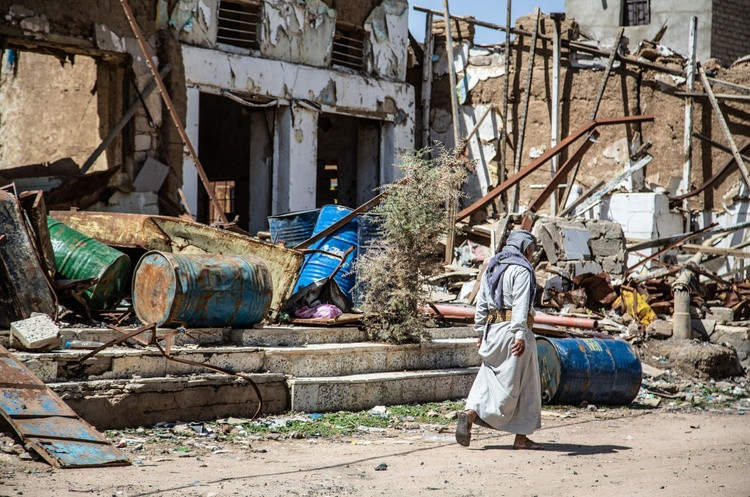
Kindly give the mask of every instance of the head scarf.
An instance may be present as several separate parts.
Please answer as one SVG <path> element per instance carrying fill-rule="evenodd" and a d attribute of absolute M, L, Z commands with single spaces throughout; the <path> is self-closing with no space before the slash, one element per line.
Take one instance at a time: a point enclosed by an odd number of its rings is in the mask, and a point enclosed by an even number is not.
<path fill-rule="evenodd" d="M 516 229 L 511 231 L 507 238 L 506 243 L 501 252 L 506 252 L 520 253 L 522 256 L 530 245 L 536 247 L 536 240 L 533 234 L 526 230 L 520 229 Z"/>
<path fill-rule="evenodd" d="M 530 273 L 530 285 L 531 305 L 533 306 L 536 290 L 536 280 L 534 270 L 530 263 L 524 255 L 529 246 L 536 247 L 536 240 L 532 233 L 526 230 L 518 229 L 511 231 L 507 238 L 506 243 L 501 252 L 497 253 L 489 262 L 486 272 L 486 277 L 488 282 L 495 307 L 499 309 L 504 309 L 503 293 L 501 280 L 504 273 L 509 265 L 518 265 L 527 269 Z"/>

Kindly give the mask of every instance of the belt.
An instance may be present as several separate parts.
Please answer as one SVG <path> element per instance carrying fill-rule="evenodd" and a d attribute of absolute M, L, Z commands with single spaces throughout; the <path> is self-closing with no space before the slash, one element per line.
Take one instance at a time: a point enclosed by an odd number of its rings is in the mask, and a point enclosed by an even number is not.
<path fill-rule="evenodd" d="M 497 309 L 493 308 L 489 310 L 487 324 L 490 325 L 494 323 L 501 322 L 512 321 L 512 309 Z M 527 315 L 526 324 L 530 329 L 533 325 L 534 320 L 531 314 Z"/>

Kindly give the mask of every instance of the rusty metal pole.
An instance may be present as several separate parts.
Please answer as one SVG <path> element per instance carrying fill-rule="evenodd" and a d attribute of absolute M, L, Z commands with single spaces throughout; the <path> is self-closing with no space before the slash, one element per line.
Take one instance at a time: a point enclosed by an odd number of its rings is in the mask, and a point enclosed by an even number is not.
<path fill-rule="evenodd" d="M 149 49 L 145 41 L 143 33 L 137 23 L 130 6 L 127 0 L 119 0 L 122 6 L 129 23 L 135 35 L 140 48 L 145 58 L 146 63 L 154 78 L 170 114 L 171 118 L 191 157 L 194 163 L 199 176 L 212 204 L 216 210 L 220 221 L 227 224 L 227 219 L 223 210 L 223 206 L 218 202 L 213 188 L 204 170 L 196 152 L 189 139 L 183 125 L 180 121 L 173 103 L 159 72 L 154 63 Z"/>

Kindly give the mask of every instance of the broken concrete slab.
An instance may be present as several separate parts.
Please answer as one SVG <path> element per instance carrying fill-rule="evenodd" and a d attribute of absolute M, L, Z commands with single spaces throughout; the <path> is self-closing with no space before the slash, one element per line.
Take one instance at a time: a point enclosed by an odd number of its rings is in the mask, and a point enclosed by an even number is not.
<path fill-rule="evenodd" d="M 742 369 L 737 353 L 733 348 L 707 343 L 700 343 L 689 340 L 671 340 L 649 342 L 644 357 L 659 356 L 666 358 L 668 367 L 688 375 L 718 379 L 741 375 Z"/>
<path fill-rule="evenodd" d="M 716 325 L 714 332 L 710 337 L 710 341 L 715 344 L 726 345 L 733 348 L 736 352 L 739 360 L 746 371 L 750 370 L 750 328 L 746 327 L 742 327 L 721 325 Z"/>
<path fill-rule="evenodd" d="M 734 319 L 734 312 L 731 308 L 725 307 L 710 307 L 708 312 L 706 315 L 707 318 L 712 319 L 718 324 L 724 324 L 731 323 Z"/>
<path fill-rule="evenodd" d="M 657 339 L 664 339 L 671 338 L 673 333 L 673 325 L 671 321 L 658 319 L 650 323 L 646 329 L 647 336 Z"/>
<path fill-rule="evenodd" d="M 78 414 L 100 429 L 111 429 L 149 426 L 161 421 L 170 422 L 181 420 L 200 421 L 230 416 L 251 417 L 257 408 L 257 397 L 251 386 L 243 380 L 225 375 L 203 374 L 184 377 L 167 377 L 49 383 L 50 388 L 55 392 Z M 279 414 L 288 410 L 286 383 L 283 374 L 265 373 L 257 373 L 249 375 L 259 388 L 263 399 L 261 414 Z"/>
<path fill-rule="evenodd" d="M 158 192 L 167 176 L 169 172 L 169 167 L 150 157 L 148 157 L 135 178 L 133 182 L 133 186 L 136 192 Z"/>
<path fill-rule="evenodd" d="M 11 323 L 11 347 L 29 350 L 34 350 L 58 347 L 60 344 L 60 329 L 48 315 L 44 314 L 36 314 L 29 318 Z"/>

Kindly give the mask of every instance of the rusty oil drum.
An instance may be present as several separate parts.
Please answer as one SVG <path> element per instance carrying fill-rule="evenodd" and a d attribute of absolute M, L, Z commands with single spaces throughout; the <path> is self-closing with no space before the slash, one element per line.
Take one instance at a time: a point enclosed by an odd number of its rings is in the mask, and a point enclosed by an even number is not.
<path fill-rule="evenodd" d="M 622 340 L 610 339 L 593 339 L 536 337 L 541 383 L 542 399 L 545 404 L 564 404 L 575 405 L 584 402 L 596 404 L 627 405 L 637 396 L 641 385 L 642 369 L 640 361 L 630 344 Z"/>
<path fill-rule="evenodd" d="M 153 251 L 146 253 L 137 264 L 133 279 L 133 307 L 138 318 L 144 323 L 162 325 L 179 324 L 192 327 L 249 327 L 263 319 L 268 311 L 271 301 L 273 288 L 270 269 L 263 259 L 249 255 L 178 254 Z"/>
<path fill-rule="evenodd" d="M 127 283 L 130 276 L 131 265 L 129 257 L 125 254 L 94 239 L 89 237 L 70 227 L 48 216 L 47 221 L 58 273 L 68 280 L 97 278 L 97 282 L 86 290 L 84 296 L 90 308 L 96 310 L 106 310 L 117 304 L 127 291 Z"/>

